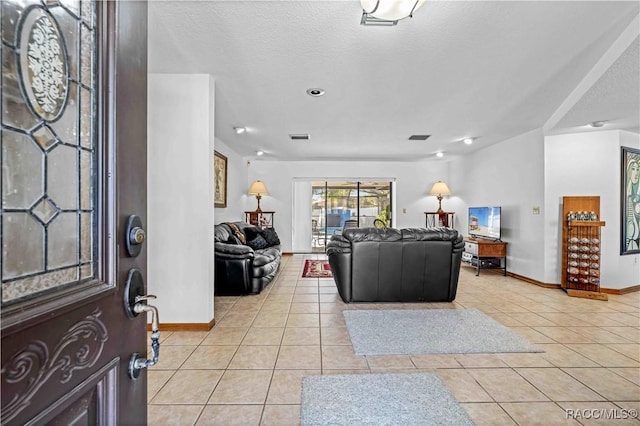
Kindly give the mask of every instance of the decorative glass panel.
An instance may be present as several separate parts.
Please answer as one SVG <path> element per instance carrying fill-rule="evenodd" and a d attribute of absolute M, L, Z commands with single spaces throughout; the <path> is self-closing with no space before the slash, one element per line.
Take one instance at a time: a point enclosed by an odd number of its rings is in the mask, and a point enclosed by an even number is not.
<path fill-rule="evenodd" d="M 53 219 L 48 227 L 48 243 L 47 247 L 48 253 L 48 266 L 51 268 L 59 268 L 65 266 L 74 265 L 78 265 L 78 245 L 79 241 L 78 234 L 78 215 L 75 213 L 62 213 Z"/>
<path fill-rule="evenodd" d="M 61 141 L 70 144 L 77 144 L 78 131 L 77 90 L 77 86 L 75 82 L 70 82 L 68 90 L 67 104 L 65 110 L 58 120 L 50 124 L 51 127 Z"/>
<path fill-rule="evenodd" d="M 92 215 L 88 213 L 82 213 L 80 216 L 80 261 L 84 263 L 89 262 L 93 260 L 93 256 L 92 231 L 93 230 Z"/>
<path fill-rule="evenodd" d="M 95 2 L 80 0 L 41 1 L 37 0 L 3 0 L 0 4 L 0 23 L 2 67 L 2 84 L 0 91 L 2 110 L 2 126 L 0 148 L 2 177 L 1 232 L 0 237 L 1 255 L 2 307 L 95 278 L 96 267 L 97 220 L 96 211 L 96 125 Z"/>
<path fill-rule="evenodd" d="M 32 138 L 43 148 L 41 149 L 47 150 L 53 147 L 57 141 L 55 134 L 46 126 L 43 126 L 37 129 L 32 132 Z"/>
<path fill-rule="evenodd" d="M 39 222 L 28 214 L 24 213 L 4 213 L 2 222 L 3 244 L 2 250 L 3 258 L 3 266 L 2 270 L 3 280 L 6 278 L 12 278 L 39 272 L 43 269 L 44 257 L 43 251 L 44 244 L 44 228 Z"/>
<path fill-rule="evenodd" d="M 86 87 L 93 87 L 93 75 L 91 65 L 93 61 L 93 51 L 92 47 L 94 43 L 93 39 L 94 37 L 94 32 L 83 24 L 80 29 L 81 38 L 80 41 L 81 45 L 80 48 L 80 80 Z"/>
<path fill-rule="evenodd" d="M 81 131 L 80 138 L 82 147 L 87 147 L 91 146 L 92 124 L 91 120 L 87 120 L 88 117 L 84 116 L 89 112 L 92 111 L 92 91 L 88 89 L 83 88 L 80 92 L 81 117 L 81 123 L 80 127 Z"/>
<path fill-rule="evenodd" d="M 3 208 L 22 208 L 32 206 L 43 194 L 43 166 L 44 155 L 37 145 L 25 134 L 3 129 L 2 134 L 2 158 L 3 162 L 2 173 L 2 194 Z"/>
<path fill-rule="evenodd" d="M 17 56 L 14 50 L 3 44 L 2 52 L 2 124 L 21 129 L 31 129 L 39 123 L 39 118 L 32 114 L 21 92 L 19 81 L 17 66 Z M 5 8 L 5 2 L 0 2 L 0 7 Z"/>
<path fill-rule="evenodd" d="M 68 86 L 69 70 L 68 59 L 64 40 L 57 22 L 48 10 L 43 7 L 34 6 L 27 9 L 21 19 L 19 39 L 19 76 L 23 92 L 27 98 L 29 107 L 38 116 L 47 121 L 54 121 L 62 112 L 65 106 Z"/>
<path fill-rule="evenodd" d="M 61 145 L 51 151 L 47 156 L 47 191 L 49 196 L 59 208 L 66 210 L 77 208 L 78 186 L 78 149 L 67 146 Z"/>

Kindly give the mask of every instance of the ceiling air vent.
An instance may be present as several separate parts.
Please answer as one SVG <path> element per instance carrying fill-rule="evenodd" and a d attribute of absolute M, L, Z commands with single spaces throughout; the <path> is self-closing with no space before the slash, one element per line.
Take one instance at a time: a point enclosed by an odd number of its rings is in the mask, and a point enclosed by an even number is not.
<path fill-rule="evenodd" d="M 290 139 L 293 141 L 305 141 L 310 140 L 310 135 L 308 134 L 289 134 Z"/>
<path fill-rule="evenodd" d="M 408 140 L 423 141 L 430 137 L 432 135 L 411 135 Z"/>

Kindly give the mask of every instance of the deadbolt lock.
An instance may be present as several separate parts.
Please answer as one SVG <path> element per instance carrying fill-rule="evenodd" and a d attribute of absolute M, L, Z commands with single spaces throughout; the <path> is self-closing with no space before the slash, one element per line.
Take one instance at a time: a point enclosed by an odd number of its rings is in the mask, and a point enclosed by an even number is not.
<path fill-rule="evenodd" d="M 129 240 L 130 244 L 134 244 L 136 245 L 144 243 L 146 238 L 146 235 L 145 230 L 139 227 L 134 227 L 134 228 L 130 230 L 129 236 Z"/>
<path fill-rule="evenodd" d="M 135 257 L 139 255 L 142 248 L 142 244 L 146 241 L 146 234 L 140 217 L 136 215 L 132 215 L 127 219 L 125 240 L 127 252 L 130 257 Z"/>

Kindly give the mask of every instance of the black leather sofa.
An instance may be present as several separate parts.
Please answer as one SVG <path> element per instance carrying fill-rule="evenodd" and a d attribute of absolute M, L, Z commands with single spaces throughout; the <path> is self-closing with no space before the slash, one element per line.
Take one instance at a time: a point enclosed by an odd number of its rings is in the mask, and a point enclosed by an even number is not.
<path fill-rule="evenodd" d="M 344 302 L 434 302 L 453 301 L 456 296 L 461 260 L 464 244 L 462 236 L 454 229 L 439 227 L 435 228 L 386 229 L 368 228 L 347 229 L 340 235 L 334 235 L 328 244 L 326 251 L 338 291 Z"/>
<path fill-rule="evenodd" d="M 233 227 L 245 234 L 246 238 L 251 238 L 252 233 L 260 233 L 264 231 L 245 222 L 232 222 L 215 225 L 215 295 L 235 295 L 258 294 L 270 283 L 277 274 L 281 261 L 281 249 L 279 243 L 262 248 L 253 248 L 239 240 L 235 234 Z M 275 234 L 275 230 L 271 230 L 271 235 Z"/>

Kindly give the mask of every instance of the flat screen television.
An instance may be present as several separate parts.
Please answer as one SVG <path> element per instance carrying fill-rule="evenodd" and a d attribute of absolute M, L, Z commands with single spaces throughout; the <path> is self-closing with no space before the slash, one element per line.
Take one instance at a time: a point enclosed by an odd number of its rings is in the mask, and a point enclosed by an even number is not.
<path fill-rule="evenodd" d="M 468 217 L 468 233 L 470 237 L 475 237 L 499 240 L 501 237 L 501 207 L 470 207 Z"/>

